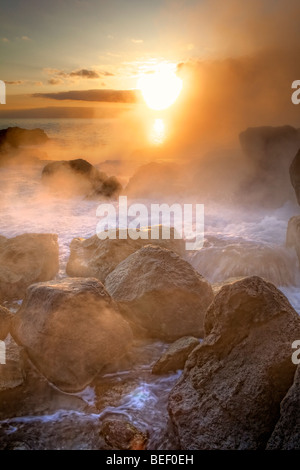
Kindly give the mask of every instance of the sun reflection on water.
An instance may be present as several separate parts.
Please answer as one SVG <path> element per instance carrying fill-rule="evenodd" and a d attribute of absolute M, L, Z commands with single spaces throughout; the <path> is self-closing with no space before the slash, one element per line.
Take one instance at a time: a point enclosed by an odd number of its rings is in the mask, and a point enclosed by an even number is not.
<path fill-rule="evenodd" d="M 166 132 L 164 120 L 160 118 L 156 118 L 153 123 L 151 129 L 150 139 L 153 144 L 158 145 L 162 145 L 165 140 L 166 136 Z"/>

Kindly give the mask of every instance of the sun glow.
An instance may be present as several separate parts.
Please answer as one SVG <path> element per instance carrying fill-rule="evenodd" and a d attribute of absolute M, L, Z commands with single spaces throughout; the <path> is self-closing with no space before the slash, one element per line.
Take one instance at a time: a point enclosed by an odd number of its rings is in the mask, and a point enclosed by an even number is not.
<path fill-rule="evenodd" d="M 175 102 L 181 92 L 182 86 L 182 81 L 169 66 L 159 66 L 155 72 L 142 75 L 138 82 L 138 87 L 141 91 L 143 97 L 148 107 L 154 110 L 162 110 L 167 108 Z"/>

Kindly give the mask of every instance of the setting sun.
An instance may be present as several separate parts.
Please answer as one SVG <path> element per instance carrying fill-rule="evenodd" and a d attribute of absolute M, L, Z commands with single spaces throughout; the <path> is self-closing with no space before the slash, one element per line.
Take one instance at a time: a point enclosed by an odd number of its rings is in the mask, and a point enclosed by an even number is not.
<path fill-rule="evenodd" d="M 170 69 L 161 67 L 156 72 L 142 75 L 138 82 L 138 87 L 141 91 L 143 97 L 148 107 L 154 110 L 162 110 L 167 108 L 175 102 L 181 92 L 182 86 L 182 80 Z"/>

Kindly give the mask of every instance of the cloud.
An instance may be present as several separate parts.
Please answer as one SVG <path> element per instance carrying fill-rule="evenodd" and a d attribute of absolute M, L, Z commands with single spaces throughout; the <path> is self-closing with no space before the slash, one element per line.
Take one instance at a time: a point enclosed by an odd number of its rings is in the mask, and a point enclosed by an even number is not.
<path fill-rule="evenodd" d="M 83 69 L 79 69 L 81 70 L 74 71 L 69 74 L 70 77 L 77 77 L 89 79 L 96 79 L 100 78 L 101 75 L 97 72 L 93 70 Z"/>
<path fill-rule="evenodd" d="M 5 81 L 5 84 L 10 85 L 20 85 L 25 83 L 25 81 L 23 80 L 17 80 L 13 81 Z"/>
<path fill-rule="evenodd" d="M 8 38 L 4 37 L 0 40 L 3 40 L 1 41 L 7 43 L 10 42 Z"/>
<path fill-rule="evenodd" d="M 131 41 L 132 43 L 137 44 L 142 44 L 144 41 L 142 39 L 138 39 L 132 38 Z"/>
<path fill-rule="evenodd" d="M 27 36 L 23 36 L 22 35 L 21 40 L 26 41 L 30 41 L 31 39 Z"/>
<path fill-rule="evenodd" d="M 62 79 L 56 78 L 52 78 L 50 79 L 49 79 L 47 83 L 51 85 L 57 85 L 62 84 L 64 83 Z"/>
<path fill-rule="evenodd" d="M 62 101 L 63 100 L 85 101 L 90 102 L 103 102 L 126 103 L 136 103 L 139 99 L 139 95 L 138 91 L 134 90 L 117 90 L 102 89 L 98 90 L 78 90 L 62 92 L 50 93 L 35 93 L 31 96 L 39 98 L 44 98 Z"/>
<path fill-rule="evenodd" d="M 70 72 L 66 72 L 62 70 L 50 68 L 45 68 L 44 70 L 48 75 L 52 75 L 52 78 L 48 80 L 48 83 L 54 85 L 62 83 L 62 79 L 66 80 L 83 79 L 101 79 L 99 78 L 114 76 L 114 74 L 108 71 L 104 70 L 99 71 L 90 69 L 84 69 L 86 68 L 75 70 Z"/>

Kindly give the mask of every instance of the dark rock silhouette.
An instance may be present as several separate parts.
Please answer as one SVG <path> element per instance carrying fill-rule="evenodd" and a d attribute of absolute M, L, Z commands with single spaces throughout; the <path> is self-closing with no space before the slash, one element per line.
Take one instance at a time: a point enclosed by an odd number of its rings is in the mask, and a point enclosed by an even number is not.
<path fill-rule="evenodd" d="M 98 170 L 86 160 L 82 159 L 74 159 L 76 160 L 54 161 L 49 163 L 42 169 L 42 182 L 51 189 L 62 195 L 70 196 L 75 195 L 80 195 L 89 198 L 102 197 L 107 198 L 116 197 L 122 189 L 121 185 L 116 177 L 109 177 L 104 173 Z"/>

